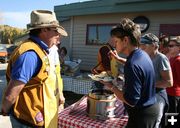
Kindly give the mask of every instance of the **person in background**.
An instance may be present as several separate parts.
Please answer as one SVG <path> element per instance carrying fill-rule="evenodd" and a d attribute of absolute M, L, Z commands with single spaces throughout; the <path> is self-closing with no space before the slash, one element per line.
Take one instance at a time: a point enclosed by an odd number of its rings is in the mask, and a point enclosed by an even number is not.
<path fill-rule="evenodd" d="M 156 80 L 155 84 L 156 86 L 156 96 L 160 111 L 159 112 L 159 117 L 157 121 L 156 126 L 155 128 L 159 128 L 164 127 L 165 121 L 164 116 L 165 118 L 165 113 L 167 112 L 169 104 L 168 101 L 166 90 L 167 87 L 172 87 L 173 83 L 172 73 L 170 64 L 168 59 L 165 55 L 158 51 L 159 47 L 159 41 L 158 37 L 151 33 L 147 33 L 141 37 L 140 48 L 145 51 L 147 52 L 151 59 L 152 60 L 155 72 L 155 76 Z"/>
<path fill-rule="evenodd" d="M 170 64 L 172 69 L 173 79 L 173 86 L 169 88 L 166 89 L 168 95 L 169 103 L 169 111 L 167 112 L 172 113 L 180 113 L 180 36 L 177 36 L 173 38 L 170 38 L 168 47 L 169 49 L 169 53 L 168 53 L 170 56 Z"/>
<path fill-rule="evenodd" d="M 55 43 L 50 49 L 49 47 L 49 52 L 48 56 L 52 66 L 53 66 L 52 69 L 53 69 L 54 66 L 56 69 L 53 70 L 61 70 L 60 69 L 60 63 L 59 58 L 58 49 L 57 45 L 61 43 L 58 41 L 59 42 L 55 42 Z M 58 109 L 58 113 L 61 112 L 64 108 L 64 106 L 63 101 L 65 104 L 65 99 L 63 94 L 63 92 L 61 96 L 60 94 L 60 97 L 62 104 L 59 105 Z M 63 85 L 62 80 L 61 78 L 60 81 L 61 82 L 60 85 Z M 60 89 L 63 90 L 63 88 Z"/>
<path fill-rule="evenodd" d="M 2 108 L 1 112 L 4 116 L 9 115 L 13 128 L 24 128 L 35 127 L 54 128 L 58 128 L 58 106 L 65 103 L 64 98 L 62 90 L 62 80 L 60 76 L 60 65 L 55 62 L 52 58 L 54 54 L 50 48 L 54 45 L 60 40 L 61 36 L 67 36 L 67 33 L 63 27 L 59 23 L 56 18 L 55 13 L 47 10 L 35 10 L 31 12 L 31 23 L 26 26 L 29 31 L 30 38 L 22 43 L 13 53 L 9 61 L 6 74 L 8 86 L 5 92 L 2 104 Z"/>
<path fill-rule="evenodd" d="M 167 55 L 169 49 L 168 48 L 168 43 L 169 37 L 165 35 L 162 35 L 159 39 L 159 43 L 160 41 L 159 46 L 159 51 L 164 54 Z"/>
<path fill-rule="evenodd" d="M 109 54 L 109 52 L 114 50 L 114 46 L 112 42 L 112 41 L 109 40 L 108 43 L 107 43 L 99 48 L 98 53 L 97 61 L 97 65 L 96 66 L 92 68 L 92 73 L 94 74 L 98 74 L 102 72 L 103 71 L 105 71 L 109 73 L 110 74 L 112 74 L 111 69 L 111 59 L 108 54 Z"/>
<path fill-rule="evenodd" d="M 61 64 L 64 64 L 65 61 L 70 61 L 70 57 L 68 56 L 66 47 L 61 47 L 59 50 L 59 57 Z"/>
<path fill-rule="evenodd" d="M 98 53 L 98 58 L 97 60 L 98 62 L 96 66 L 92 68 L 91 72 L 94 74 L 99 74 L 104 71 L 108 73 L 110 75 L 114 77 L 117 77 L 118 75 L 118 66 L 117 62 L 113 57 L 112 59 L 109 55 L 110 51 L 114 51 L 115 49 L 114 50 L 114 45 L 112 41 L 110 40 L 109 39 L 108 43 L 99 48 Z M 103 84 L 98 81 L 95 81 L 93 86 L 92 87 L 93 90 L 103 90 L 104 88 Z"/>
<path fill-rule="evenodd" d="M 70 69 L 70 67 L 64 62 L 66 61 L 70 61 L 70 57 L 67 55 L 67 51 L 66 47 L 60 47 L 60 49 L 58 49 L 60 63 L 61 65 L 61 74 L 63 75 L 69 71 Z"/>
<path fill-rule="evenodd" d="M 112 29 L 111 32 L 111 39 L 114 41 L 117 52 L 120 53 L 127 55 L 127 59 L 125 63 L 124 70 L 125 83 L 124 84 L 123 90 L 121 90 L 110 82 L 106 82 L 102 81 L 100 82 L 102 83 L 113 92 L 117 97 L 119 99 L 123 102 L 124 102 L 129 118 L 128 119 L 127 128 L 154 128 L 155 125 L 158 117 L 159 112 L 159 108 L 156 102 L 155 87 L 155 74 L 152 62 L 148 54 L 142 50 L 138 48 L 140 42 L 141 34 L 139 26 L 129 19 L 127 18 L 123 18 L 120 23 L 117 27 Z"/>

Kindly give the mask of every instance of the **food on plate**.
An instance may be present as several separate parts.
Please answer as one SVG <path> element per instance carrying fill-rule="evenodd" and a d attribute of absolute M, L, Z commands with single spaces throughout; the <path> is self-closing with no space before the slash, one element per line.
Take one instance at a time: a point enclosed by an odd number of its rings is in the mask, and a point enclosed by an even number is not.
<path fill-rule="evenodd" d="M 90 79 L 96 80 L 94 81 L 98 81 L 102 80 L 106 82 L 114 80 L 113 79 L 113 77 L 106 72 L 104 71 L 99 74 L 94 75 L 94 74 L 88 76 L 92 78 Z"/>
<path fill-rule="evenodd" d="M 99 74 L 96 75 L 99 77 L 104 77 L 108 76 L 108 73 L 104 71 L 103 71 Z"/>
<path fill-rule="evenodd" d="M 105 77 L 104 76 L 103 81 L 108 82 L 113 80 L 112 77 L 111 77 L 107 76 L 109 77 Z"/>
<path fill-rule="evenodd" d="M 120 75 L 117 77 L 117 81 L 124 81 L 124 76 L 122 75 Z"/>
<path fill-rule="evenodd" d="M 90 78 L 96 81 L 100 81 L 100 78 L 93 74 L 91 75 L 87 75 L 90 77 L 92 77 Z"/>

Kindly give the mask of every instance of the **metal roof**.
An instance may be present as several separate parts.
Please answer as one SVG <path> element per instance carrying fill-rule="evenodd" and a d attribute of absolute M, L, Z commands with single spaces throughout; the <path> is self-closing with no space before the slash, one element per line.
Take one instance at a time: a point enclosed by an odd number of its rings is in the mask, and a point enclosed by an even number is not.
<path fill-rule="evenodd" d="M 180 10 L 180 0 L 91 0 L 93 1 L 80 2 L 69 4 L 62 5 L 56 6 L 55 5 L 54 10 L 56 13 L 57 17 L 63 17 L 76 16 L 85 15 L 98 14 L 117 13 L 137 12 L 154 11 L 159 11 L 176 10 Z"/>

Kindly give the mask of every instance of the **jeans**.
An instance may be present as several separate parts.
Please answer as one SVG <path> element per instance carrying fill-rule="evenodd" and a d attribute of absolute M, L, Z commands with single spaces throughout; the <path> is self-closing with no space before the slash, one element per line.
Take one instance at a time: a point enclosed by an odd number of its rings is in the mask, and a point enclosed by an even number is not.
<path fill-rule="evenodd" d="M 131 107 L 127 107 L 127 105 L 125 105 L 126 109 L 128 113 L 129 118 L 128 121 L 126 128 L 155 128 L 155 127 L 157 120 L 157 119 L 159 115 L 158 112 L 159 114 L 159 107 L 157 103 L 153 104 L 153 105 L 141 108 Z"/>
<path fill-rule="evenodd" d="M 155 128 L 161 128 L 161 122 L 164 123 L 165 123 L 163 120 L 164 113 L 165 115 L 164 109 L 166 105 L 166 104 L 163 98 L 157 94 L 156 93 L 157 103 L 159 108 L 159 112 L 156 124 Z"/>
<path fill-rule="evenodd" d="M 168 95 L 169 102 L 170 108 L 169 106 L 169 111 L 167 112 L 172 113 L 180 113 L 180 96 L 172 96 Z"/>

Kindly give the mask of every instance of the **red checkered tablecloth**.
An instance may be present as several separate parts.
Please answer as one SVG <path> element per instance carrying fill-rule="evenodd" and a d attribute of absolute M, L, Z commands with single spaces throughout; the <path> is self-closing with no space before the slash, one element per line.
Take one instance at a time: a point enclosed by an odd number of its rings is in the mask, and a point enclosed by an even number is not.
<path fill-rule="evenodd" d="M 87 102 L 87 98 L 84 98 L 78 106 L 71 111 L 73 106 L 76 104 L 76 103 L 66 108 L 60 113 L 59 112 L 58 121 L 59 128 L 124 128 L 126 125 L 128 120 L 128 116 L 124 113 L 124 107 L 122 103 L 123 102 L 118 101 L 116 102 L 115 117 L 104 121 L 102 120 L 98 120 L 89 118 L 87 115 L 86 110 Z"/>

